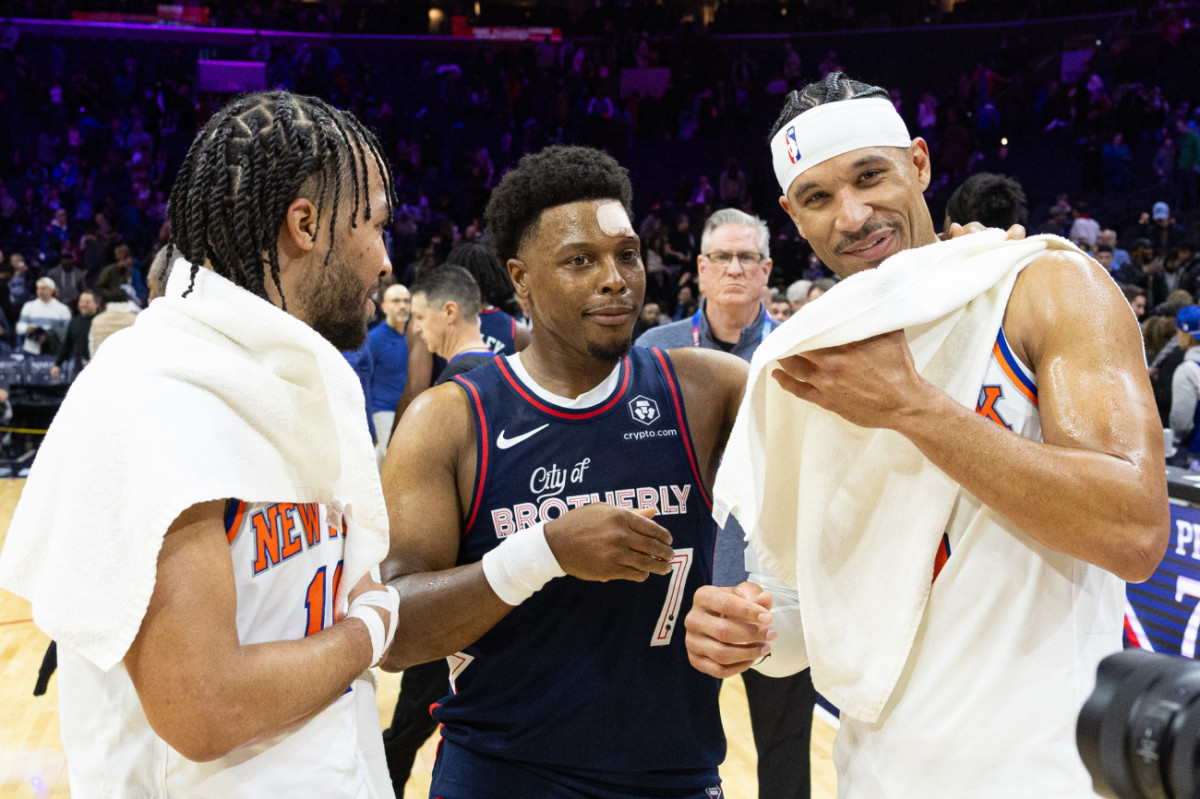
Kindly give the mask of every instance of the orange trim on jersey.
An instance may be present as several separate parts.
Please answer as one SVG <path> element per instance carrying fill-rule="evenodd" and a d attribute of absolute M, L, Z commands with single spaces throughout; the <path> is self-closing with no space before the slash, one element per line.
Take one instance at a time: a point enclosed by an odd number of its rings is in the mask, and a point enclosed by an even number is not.
<path fill-rule="evenodd" d="M 993 346 L 993 356 L 1005 375 L 1020 394 L 1036 407 L 1038 406 L 1037 394 L 1030 390 L 1020 366 L 1009 362 L 998 340 Z"/>
<path fill-rule="evenodd" d="M 940 573 L 948 561 L 950 555 L 948 538 L 944 533 L 942 541 L 939 545 L 935 555 L 935 560 L 933 570 L 933 576 L 931 583 L 936 581 Z"/>
<path fill-rule="evenodd" d="M 231 546 L 239 531 L 243 522 L 246 509 L 246 503 L 240 500 L 235 500 L 237 503 L 237 509 L 230 525 L 227 529 L 227 541 Z"/>

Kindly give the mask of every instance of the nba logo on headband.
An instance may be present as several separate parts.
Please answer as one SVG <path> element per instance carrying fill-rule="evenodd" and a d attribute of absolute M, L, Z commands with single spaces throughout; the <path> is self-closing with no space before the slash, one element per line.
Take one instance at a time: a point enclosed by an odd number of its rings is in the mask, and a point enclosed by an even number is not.
<path fill-rule="evenodd" d="M 794 164 L 800 159 L 800 154 L 799 145 L 797 139 L 795 126 L 788 126 L 786 133 L 787 152 L 791 163 Z"/>
<path fill-rule="evenodd" d="M 793 181 L 801 174 L 833 158 L 856 149 L 871 147 L 909 147 L 912 141 L 902 119 L 889 99 L 872 97 L 829 102 L 812 107 L 798 114 L 777 130 L 771 141 L 772 164 L 782 192 L 786 195 Z"/>

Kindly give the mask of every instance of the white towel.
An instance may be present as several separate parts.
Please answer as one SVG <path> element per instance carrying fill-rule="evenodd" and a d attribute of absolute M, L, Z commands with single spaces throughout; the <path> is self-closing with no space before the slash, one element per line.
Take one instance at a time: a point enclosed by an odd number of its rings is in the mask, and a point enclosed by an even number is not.
<path fill-rule="evenodd" d="M 174 265 L 166 292 L 127 329 L 113 335 L 72 386 L 34 462 L 0 555 L 0 585 L 30 601 L 37 626 L 105 671 L 121 660 L 139 629 L 155 584 L 157 557 L 166 529 L 184 509 L 205 501 L 234 497 L 250 502 L 340 502 L 349 525 L 338 601 L 388 553 L 388 523 L 359 381 L 339 351 L 306 324 L 208 270 L 199 270 L 192 295 L 181 297 L 190 280 L 190 264 L 181 260 Z"/>
<path fill-rule="evenodd" d="M 1061 238 L 1043 235 L 1009 243 L 1001 231 L 987 231 L 898 253 L 876 268 L 852 276 L 787 321 L 758 348 L 751 365 L 748 388 L 715 483 L 715 516 L 722 525 L 730 512 L 739 520 L 761 563 L 798 591 L 806 646 L 816 687 L 843 712 L 868 722 L 877 720 L 903 668 L 928 598 L 935 555 L 960 487 L 919 452 L 915 445 L 895 431 L 861 428 L 786 392 L 769 376 L 780 358 L 904 329 L 918 371 L 959 403 L 973 408 L 1016 276 L 1027 264 L 1050 249 L 1079 250 Z"/>

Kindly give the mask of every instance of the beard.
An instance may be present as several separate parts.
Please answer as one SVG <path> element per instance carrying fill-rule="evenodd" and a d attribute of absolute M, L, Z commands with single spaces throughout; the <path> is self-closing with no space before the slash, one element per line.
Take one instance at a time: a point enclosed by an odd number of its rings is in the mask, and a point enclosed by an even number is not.
<path fill-rule="evenodd" d="M 340 351 L 352 351 L 361 348 L 365 342 L 370 319 L 366 312 L 365 300 L 369 295 L 371 287 L 360 281 L 335 251 L 327 267 L 321 270 L 319 279 L 313 284 L 305 299 L 309 311 L 311 327 Z"/>
<path fill-rule="evenodd" d="M 632 336 L 623 340 L 606 344 L 590 341 L 586 342 L 587 351 L 590 356 L 600 361 L 614 364 L 628 353 L 632 346 Z"/>

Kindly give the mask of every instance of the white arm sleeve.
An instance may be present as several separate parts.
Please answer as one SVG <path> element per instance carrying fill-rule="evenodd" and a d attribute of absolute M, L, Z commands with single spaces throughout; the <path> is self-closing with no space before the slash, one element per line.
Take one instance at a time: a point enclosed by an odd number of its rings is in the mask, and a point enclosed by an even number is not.
<path fill-rule="evenodd" d="M 797 590 L 784 582 L 761 565 L 751 548 L 747 547 L 745 557 L 746 568 L 749 573 L 749 580 L 768 592 L 773 597 L 773 627 L 779 636 L 771 643 L 771 654 L 753 667 L 757 672 L 770 677 L 786 677 L 797 673 L 810 666 L 804 638 Z"/>

